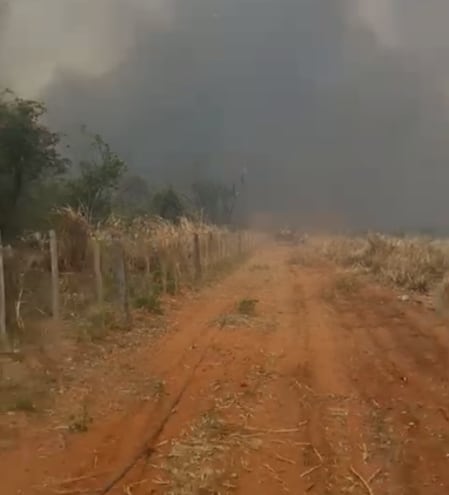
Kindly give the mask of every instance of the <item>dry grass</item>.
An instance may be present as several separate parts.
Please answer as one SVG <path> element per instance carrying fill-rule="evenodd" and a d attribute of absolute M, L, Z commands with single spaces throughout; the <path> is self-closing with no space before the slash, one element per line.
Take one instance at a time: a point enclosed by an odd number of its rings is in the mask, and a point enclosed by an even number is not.
<path fill-rule="evenodd" d="M 236 427 L 227 423 L 213 410 L 201 417 L 181 439 L 174 440 L 163 468 L 168 477 L 166 493 L 170 495 L 191 495 L 203 493 L 229 493 L 234 489 L 237 476 L 233 471 L 233 466 L 229 464 L 229 458 L 233 464 L 237 461 L 236 456 L 232 454 L 237 449 L 248 446 L 254 438 Z"/>
<path fill-rule="evenodd" d="M 224 267 L 233 266 L 248 252 L 250 238 L 248 234 L 184 219 L 175 225 L 157 217 L 142 216 L 131 221 L 112 216 L 100 226 L 90 225 L 80 212 L 69 208 L 62 208 L 54 212 L 53 226 L 57 233 L 60 280 L 61 315 L 64 319 L 73 321 L 83 327 L 92 326 L 87 333 L 102 338 L 104 329 L 103 318 L 96 318 L 94 305 L 97 299 L 96 282 L 94 268 L 94 245 L 99 245 L 104 304 L 117 309 L 121 300 L 117 269 L 121 255 L 122 247 L 126 265 L 129 302 L 133 308 L 146 310 L 152 313 L 161 314 L 163 309 L 159 297 L 160 293 L 176 294 L 184 290 L 202 284 Z M 23 239 L 7 251 L 5 258 L 7 317 L 7 328 L 11 337 L 19 346 L 25 339 L 32 321 L 49 317 L 51 313 L 50 259 L 48 233 L 43 235 L 34 234 Z M 194 235 L 198 235 L 201 260 L 201 271 L 195 262 Z"/>
<path fill-rule="evenodd" d="M 221 315 L 213 321 L 213 324 L 219 327 L 221 329 L 228 328 L 250 327 L 254 326 L 251 320 L 247 315 L 237 314 L 229 313 L 231 314 L 225 314 Z"/>
<path fill-rule="evenodd" d="M 356 272 L 348 270 L 337 274 L 330 284 L 323 289 L 322 296 L 325 301 L 332 303 L 341 298 L 349 298 L 355 295 L 361 290 L 362 284 L 360 277 Z"/>
<path fill-rule="evenodd" d="M 276 318 L 269 317 L 265 314 L 260 314 L 256 311 L 256 307 L 259 301 L 255 299 L 244 298 L 236 303 L 234 311 L 222 314 L 213 320 L 211 324 L 221 329 L 228 329 L 232 330 L 237 329 L 255 329 L 261 332 L 272 332 L 276 330 L 278 326 L 278 322 Z"/>
<path fill-rule="evenodd" d="M 72 208 L 68 207 L 64 207 L 56 210 L 54 216 L 55 229 L 57 233 L 58 241 L 58 252 L 60 269 L 64 271 L 81 271 L 85 264 L 88 254 L 89 240 L 93 229 L 84 216 Z"/>
<path fill-rule="evenodd" d="M 307 247 L 302 247 L 289 257 L 286 264 L 293 266 L 298 266 L 307 268 L 308 267 L 313 267 L 317 265 L 321 261 L 319 255 L 311 249 Z"/>
<path fill-rule="evenodd" d="M 443 316 L 447 318 L 449 317 L 449 275 L 446 275 L 444 278 L 436 288 L 434 292 L 434 298 L 436 310 Z"/>
<path fill-rule="evenodd" d="M 241 315 L 248 316 L 254 316 L 256 313 L 256 306 L 259 300 L 255 299 L 250 299 L 246 298 L 241 300 L 240 300 L 237 306 L 237 312 Z"/>
<path fill-rule="evenodd" d="M 365 237 L 352 238 L 348 237 L 339 237 L 328 239 L 321 243 L 321 249 L 324 254 L 341 265 L 374 275 L 377 279 L 397 287 L 407 290 L 425 293 L 433 289 L 442 281 L 449 269 L 449 246 L 442 242 L 434 241 L 423 238 L 399 238 L 376 234 L 372 234 Z"/>

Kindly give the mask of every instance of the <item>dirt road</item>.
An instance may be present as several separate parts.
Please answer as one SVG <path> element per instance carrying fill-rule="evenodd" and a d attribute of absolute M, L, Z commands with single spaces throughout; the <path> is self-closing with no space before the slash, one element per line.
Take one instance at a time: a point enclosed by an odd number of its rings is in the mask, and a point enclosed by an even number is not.
<path fill-rule="evenodd" d="M 173 329 L 148 348 L 144 346 L 128 357 L 138 375 L 154 377 L 153 395 L 131 400 L 116 414 L 95 415 L 86 433 L 63 433 L 63 442 L 47 442 L 61 433 L 43 429 L 11 449 L 0 451 L 1 494 L 178 494 L 350 494 L 449 494 L 449 327 L 429 310 L 408 301 L 400 301 L 395 293 L 321 263 L 302 263 L 294 248 L 277 246 L 263 251 L 222 282 L 203 291 L 197 298 L 183 301 L 167 322 Z M 119 381 L 132 380 L 124 370 Z M 113 398 L 116 386 L 105 391 Z"/>

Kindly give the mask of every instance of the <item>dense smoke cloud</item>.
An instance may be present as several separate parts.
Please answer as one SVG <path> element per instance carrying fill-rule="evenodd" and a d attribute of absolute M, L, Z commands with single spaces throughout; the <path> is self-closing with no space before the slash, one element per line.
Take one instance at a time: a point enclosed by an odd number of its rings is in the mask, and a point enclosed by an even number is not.
<path fill-rule="evenodd" d="M 449 143 L 449 124 L 443 75 L 449 72 L 449 57 L 439 57 L 439 65 L 431 61 L 434 51 L 423 43 L 412 42 L 415 30 L 421 28 L 418 14 L 399 22 L 399 13 L 410 12 L 409 5 L 434 4 L 429 10 L 438 11 L 437 1 L 393 0 L 387 13 L 396 43 L 386 43 L 368 19 L 360 20 L 356 0 L 106 0 L 88 1 L 17 0 L 2 31 L 7 40 L 0 49 L 0 80 L 28 91 L 37 88 L 49 105 L 53 124 L 70 131 L 82 122 L 104 134 L 132 165 L 153 182 L 170 180 L 188 184 L 193 174 L 204 169 L 231 179 L 246 165 L 253 210 L 268 210 L 289 221 L 322 215 L 342 217 L 349 226 L 399 228 L 448 225 L 445 214 L 449 201 Z M 32 26 L 29 36 L 42 36 L 36 46 L 33 39 L 21 40 L 27 22 Z M 442 30 L 438 43 L 449 40 Z"/>

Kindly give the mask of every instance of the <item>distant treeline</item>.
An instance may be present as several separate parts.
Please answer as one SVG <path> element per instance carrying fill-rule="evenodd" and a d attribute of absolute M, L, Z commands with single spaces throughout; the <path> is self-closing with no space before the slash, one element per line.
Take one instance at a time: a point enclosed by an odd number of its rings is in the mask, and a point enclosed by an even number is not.
<path fill-rule="evenodd" d="M 128 217 L 133 217 L 145 214 L 153 214 L 174 222 L 183 216 L 197 218 L 220 225 L 232 225 L 238 193 L 234 184 L 229 185 L 207 179 L 197 180 L 181 191 L 170 186 L 158 187 L 152 185 L 143 177 L 135 174 L 102 137 L 82 127 L 81 134 L 87 150 L 83 159 L 75 160 L 69 157 L 72 153 L 68 146 L 64 145 L 62 135 L 49 129 L 45 122 L 46 108 L 41 102 L 20 98 L 7 89 L 0 94 L 0 231 L 6 239 L 19 235 L 24 231 L 47 228 L 52 223 L 52 213 L 57 207 L 69 206 L 78 210 L 93 224 L 101 222 L 112 214 Z"/>

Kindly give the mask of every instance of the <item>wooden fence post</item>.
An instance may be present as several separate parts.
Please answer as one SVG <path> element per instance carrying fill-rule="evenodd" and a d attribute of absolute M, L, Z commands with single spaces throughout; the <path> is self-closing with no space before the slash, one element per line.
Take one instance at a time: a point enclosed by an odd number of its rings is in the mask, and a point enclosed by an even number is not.
<path fill-rule="evenodd" d="M 98 240 L 94 239 L 93 240 L 94 269 L 96 285 L 96 289 L 97 301 L 100 305 L 104 305 L 104 296 L 103 281 L 101 265 L 101 246 Z"/>
<path fill-rule="evenodd" d="M 161 285 L 162 291 L 165 295 L 168 291 L 168 271 L 167 260 L 167 256 L 166 252 L 161 252 L 160 257 L 160 261 L 161 281 Z"/>
<path fill-rule="evenodd" d="M 124 315 L 124 320 L 126 325 L 129 326 L 131 322 L 128 291 L 127 276 L 126 263 L 124 250 L 122 245 L 120 241 L 116 241 L 117 263 L 117 279 L 118 283 L 119 295 L 121 305 Z"/>
<path fill-rule="evenodd" d="M 146 251 L 145 256 L 145 274 L 148 280 L 150 279 L 151 275 L 151 265 L 150 256 Z"/>
<path fill-rule="evenodd" d="M 200 281 L 202 277 L 201 255 L 200 246 L 200 241 L 198 233 L 195 233 L 193 239 L 193 244 L 194 248 L 193 255 L 195 279 L 196 283 Z"/>
<path fill-rule="evenodd" d="M 59 275 L 58 255 L 57 242 L 56 234 L 54 230 L 50 230 L 49 234 L 50 244 L 51 268 L 51 280 L 52 302 L 52 315 L 55 320 L 59 320 L 60 318 Z"/>
<path fill-rule="evenodd" d="M 208 272 L 210 260 L 209 259 L 209 254 L 208 235 L 204 234 L 202 238 L 202 242 L 200 242 L 200 251 L 202 252 L 203 256 L 203 260 L 202 264 L 203 266 L 203 270 L 206 274 Z"/>
<path fill-rule="evenodd" d="M 1 236 L 0 232 L 0 346 L 5 348 L 5 349 L 9 348 L 9 342 L 8 335 L 6 329 L 6 297 L 5 290 L 4 271 L 3 248 Z"/>
<path fill-rule="evenodd" d="M 215 248 L 214 244 L 214 240 L 212 232 L 208 232 L 208 243 L 209 263 L 210 267 L 213 268 L 216 262 L 216 254 L 214 248 Z"/>

